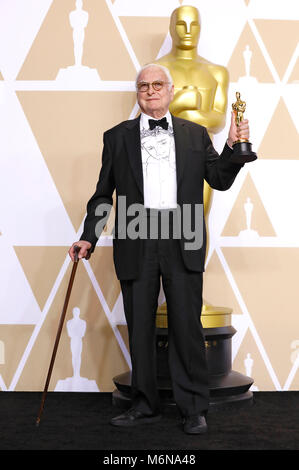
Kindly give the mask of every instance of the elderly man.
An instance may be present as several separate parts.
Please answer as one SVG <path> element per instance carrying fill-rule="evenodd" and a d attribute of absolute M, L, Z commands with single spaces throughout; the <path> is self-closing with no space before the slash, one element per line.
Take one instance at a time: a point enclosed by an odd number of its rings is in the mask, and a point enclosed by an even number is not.
<path fill-rule="evenodd" d="M 204 222 L 196 224 L 197 209 L 203 206 L 203 190 L 204 178 L 213 189 L 226 190 L 231 186 L 242 165 L 230 162 L 233 141 L 249 137 L 249 126 L 245 119 L 238 129 L 232 117 L 228 138 L 221 155 L 216 152 L 205 128 L 197 124 L 172 116 L 168 109 L 173 98 L 174 88 L 168 70 L 162 66 L 150 64 L 142 68 L 136 79 L 137 98 L 142 113 L 138 118 L 120 123 L 104 133 L 104 144 L 101 170 L 95 193 L 88 202 L 83 234 L 68 251 L 73 260 L 75 244 L 80 247 L 79 258 L 83 258 L 93 251 L 100 233 L 97 227 L 103 218 L 102 206 L 112 205 L 112 194 L 116 189 L 116 206 L 115 235 L 113 240 L 115 269 L 121 284 L 125 314 L 128 327 L 132 365 L 132 408 L 111 420 L 111 424 L 118 426 L 129 426 L 156 422 L 161 416 L 156 373 L 155 340 L 155 319 L 161 278 L 166 299 L 168 315 L 169 364 L 175 401 L 182 417 L 184 432 L 191 434 L 204 433 L 207 429 L 206 416 L 209 403 L 208 373 L 205 354 L 205 345 L 200 317 L 202 305 L 202 274 L 204 270 L 206 237 Z M 181 230 L 179 238 L 175 233 L 175 220 L 168 217 L 170 237 L 161 236 L 162 226 L 158 231 L 158 236 L 150 236 L 155 231 L 147 230 L 147 236 L 124 236 L 123 227 L 119 227 L 118 208 L 120 197 L 125 197 L 127 207 L 138 204 L 145 209 L 148 224 L 162 220 L 161 215 L 189 206 L 187 213 L 195 229 L 202 231 L 201 243 L 187 244 L 190 239 Z M 128 211 L 125 223 L 126 229 L 132 221 L 132 212 Z M 181 221 L 182 228 L 186 222 Z"/>

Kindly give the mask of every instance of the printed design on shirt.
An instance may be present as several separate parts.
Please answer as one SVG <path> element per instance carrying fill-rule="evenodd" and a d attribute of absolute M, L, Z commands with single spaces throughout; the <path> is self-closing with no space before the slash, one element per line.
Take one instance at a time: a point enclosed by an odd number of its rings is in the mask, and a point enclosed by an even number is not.
<path fill-rule="evenodd" d="M 175 151 L 173 133 L 173 129 L 170 125 L 167 130 L 157 127 L 153 130 L 141 128 L 141 135 L 142 163 L 147 177 L 152 168 L 150 166 L 164 164 L 168 166 L 168 172 L 176 172 Z"/>

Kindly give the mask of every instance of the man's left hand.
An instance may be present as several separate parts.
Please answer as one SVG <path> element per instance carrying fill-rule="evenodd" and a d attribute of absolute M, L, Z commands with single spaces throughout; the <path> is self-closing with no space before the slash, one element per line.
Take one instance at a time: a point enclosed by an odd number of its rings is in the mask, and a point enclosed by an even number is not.
<path fill-rule="evenodd" d="M 234 112 L 232 112 L 231 115 L 231 124 L 228 137 L 228 142 L 227 142 L 230 147 L 232 147 L 234 142 L 240 139 L 249 139 L 249 124 L 248 120 L 245 120 L 241 121 L 239 126 L 236 125 Z"/>

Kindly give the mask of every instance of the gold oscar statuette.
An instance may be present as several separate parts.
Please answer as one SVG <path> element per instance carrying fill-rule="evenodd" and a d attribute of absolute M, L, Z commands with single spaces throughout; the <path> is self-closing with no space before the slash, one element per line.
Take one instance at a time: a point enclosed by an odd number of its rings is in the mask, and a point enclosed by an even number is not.
<path fill-rule="evenodd" d="M 196 123 L 206 127 L 211 139 L 225 127 L 227 106 L 227 95 L 229 83 L 229 76 L 228 71 L 224 66 L 213 63 L 197 53 L 201 29 L 201 21 L 198 9 L 194 6 L 184 5 L 173 10 L 170 19 L 169 31 L 172 41 L 172 47 L 170 52 L 156 60 L 155 62 L 168 68 L 172 77 L 174 85 L 174 98 L 170 105 L 170 111 L 176 116 Z M 212 189 L 205 181 L 204 186 L 204 211 L 207 219 L 210 210 L 212 199 Z M 217 32 L 215 32 L 215 41 L 217 41 Z"/>
<path fill-rule="evenodd" d="M 244 163 L 253 161 L 257 159 L 256 153 L 252 151 L 252 145 L 248 139 L 241 139 L 233 142 L 233 153 L 230 160 L 235 163 Z M 246 107 L 246 102 L 241 100 L 240 92 L 236 92 L 236 101 L 232 105 L 233 113 L 234 111 L 236 125 L 239 126 L 243 119 L 243 117 Z"/>

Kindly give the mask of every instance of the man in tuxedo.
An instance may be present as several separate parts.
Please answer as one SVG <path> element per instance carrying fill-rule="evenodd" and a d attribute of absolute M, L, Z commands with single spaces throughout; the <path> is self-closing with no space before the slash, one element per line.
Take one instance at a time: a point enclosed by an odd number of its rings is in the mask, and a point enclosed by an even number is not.
<path fill-rule="evenodd" d="M 84 229 L 79 241 L 75 242 L 69 250 L 70 257 L 74 260 L 74 246 L 80 246 L 79 258 L 87 257 L 94 249 L 103 226 L 108 207 L 112 207 L 112 194 L 116 189 L 116 211 L 113 250 L 116 273 L 120 281 L 129 336 L 132 365 L 132 408 L 111 420 L 111 424 L 118 426 L 134 426 L 140 424 L 156 422 L 161 417 L 156 373 L 155 340 L 155 319 L 161 278 L 167 304 L 168 320 L 169 363 L 174 397 L 182 418 L 184 432 L 191 434 L 201 434 L 207 430 L 206 416 L 209 403 L 208 374 L 203 331 L 200 318 L 202 305 L 202 277 L 204 269 L 206 232 L 203 217 L 203 190 L 204 178 L 213 189 L 226 190 L 231 186 L 242 165 L 230 162 L 233 141 L 249 137 L 248 121 L 244 120 L 238 129 L 232 116 L 228 138 L 221 155 L 216 152 L 205 128 L 197 124 L 172 116 L 168 109 L 174 94 L 174 87 L 168 70 L 161 66 L 151 64 L 141 69 L 136 79 L 137 97 L 141 112 L 138 118 L 120 123 L 104 133 L 104 143 L 101 169 L 95 193 L 88 202 Z M 146 236 L 131 236 L 128 229 L 134 218 L 134 211 L 127 210 L 125 222 L 120 223 L 119 205 L 125 199 L 127 208 L 143 207 L 147 230 Z M 186 234 L 186 224 L 193 228 L 194 244 L 190 243 L 190 231 Z M 170 236 L 163 236 L 165 219 Z M 158 226 L 158 231 L 151 231 L 150 226 Z M 178 212 L 186 218 L 172 216 Z M 202 215 L 198 225 L 198 214 Z"/>

